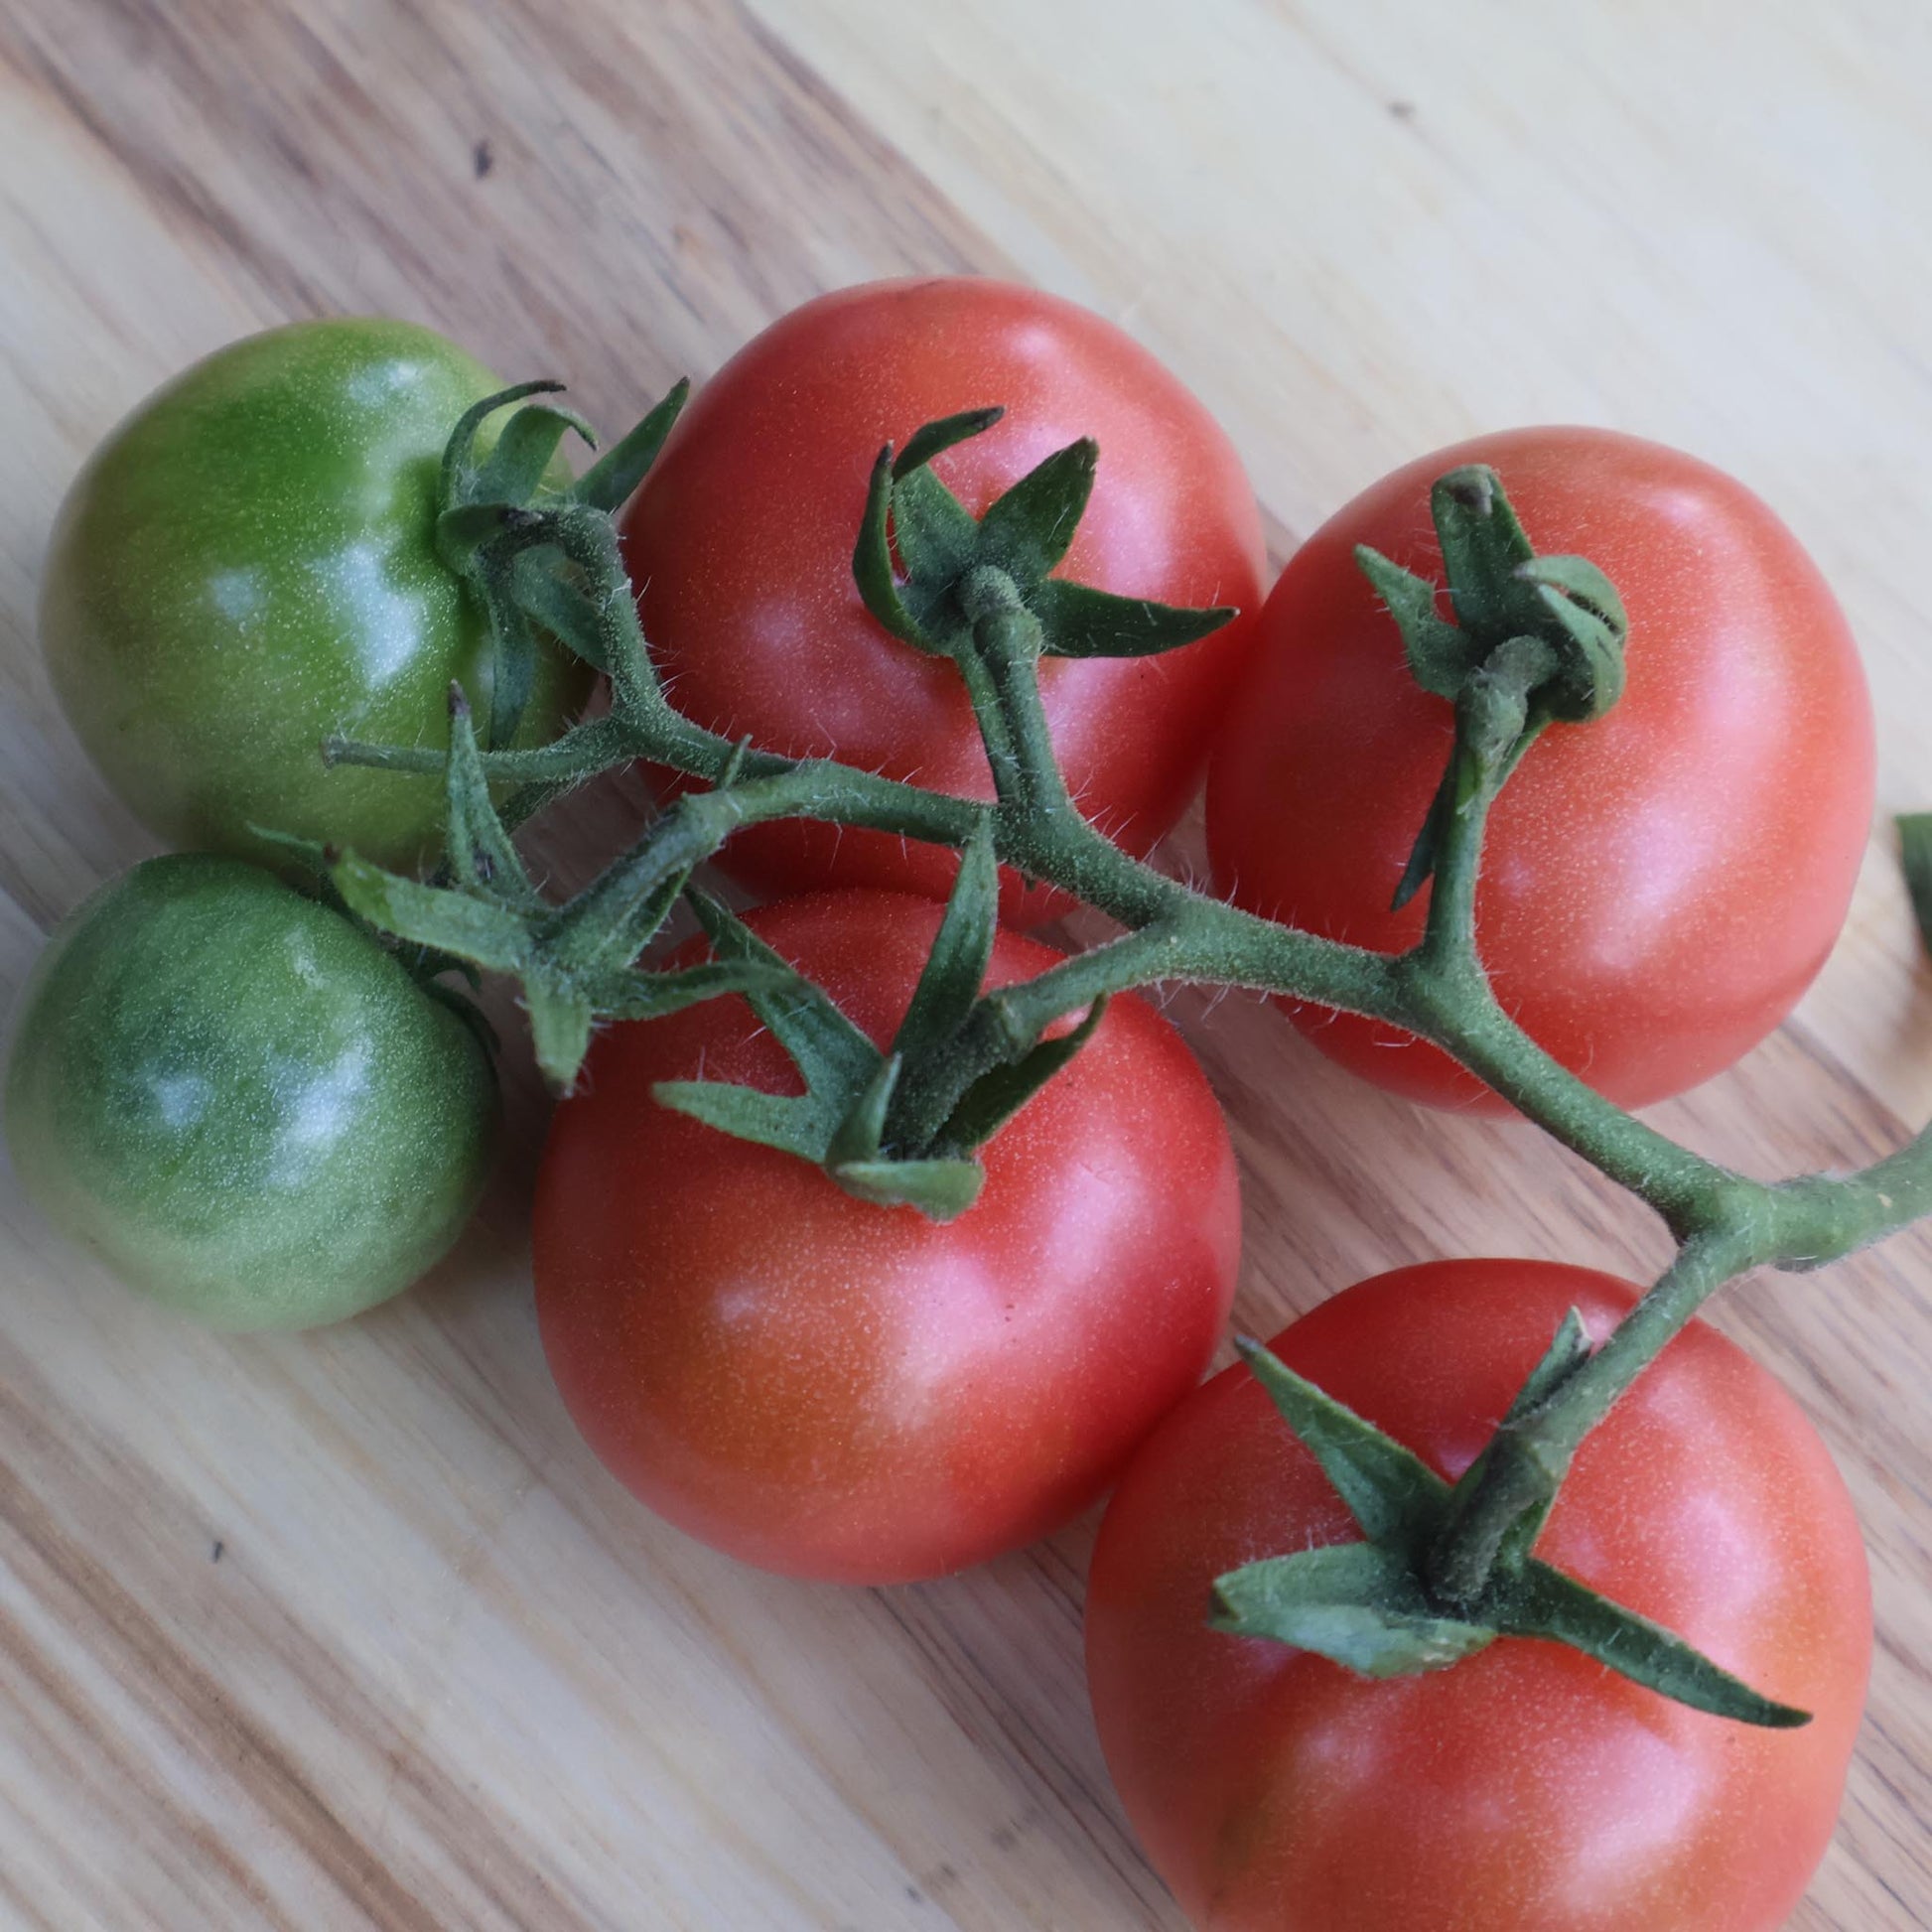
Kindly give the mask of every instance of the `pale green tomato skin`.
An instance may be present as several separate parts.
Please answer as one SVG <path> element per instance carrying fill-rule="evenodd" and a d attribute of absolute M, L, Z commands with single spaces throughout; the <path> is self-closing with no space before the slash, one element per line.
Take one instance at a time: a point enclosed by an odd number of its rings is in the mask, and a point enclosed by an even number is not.
<path fill-rule="evenodd" d="M 444 448 L 462 412 L 503 385 L 485 368 L 434 332 L 397 321 L 334 319 L 295 324 L 217 349 L 147 400 L 104 441 L 73 483 L 56 520 L 42 592 L 39 632 L 56 692 L 82 745 L 125 804 L 169 845 L 269 858 L 251 825 L 341 844 L 387 866 L 414 866 L 440 847 L 445 799 L 437 778 L 323 764 L 320 746 L 333 733 L 387 744 L 447 746 L 449 684 L 461 681 L 479 719 L 487 719 L 492 685 L 486 628 L 475 599 L 436 554 L 437 487 Z M 546 642 L 516 743 L 531 746 L 554 737 L 582 706 L 590 675 L 580 660 Z"/>
<path fill-rule="evenodd" d="M 209 1325 L 230 1330 L 308 1327 L 339 1320 L 390 1298 L 435 1264 L 462 1231 L 486 1182 L 498 1135 L 498 1093 L 487 1053 L 474 1030 L 349 920 L 245 862 L 187 854 L 148 861 L 103 887 L 57 930 L 30 977 L 18 1014 L 5 1084 L 5 1135 L 19 1182 L 51 1222 L 133 1288 Z"/>

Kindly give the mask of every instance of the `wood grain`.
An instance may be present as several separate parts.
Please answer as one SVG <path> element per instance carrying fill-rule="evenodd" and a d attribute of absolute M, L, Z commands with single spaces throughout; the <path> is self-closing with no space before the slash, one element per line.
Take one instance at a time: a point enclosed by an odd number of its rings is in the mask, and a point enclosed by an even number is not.
<path fill-rule="evenodd" d="M 614 424 L 809 293 L 868 275 L 945 268 L 1019 273 L 1095 304 L 1174 362 L 1241 442 L 1282 546 L 1390 463 L 1481 427 L 1545 417 L 1606 422 L 1679 442 L 1738 471 L 1788 515 L 1841 588 L 1879 696 L 1885 806 L 1928 802 L 1932 702 L 1920 560 L 1932 511 L 1932 13 L 1908 0 L 1420 4 L 1422 0 L 9 0 L 0 43 L 0 987 L 15 988 L 50 922 L 148 845 L 82 760 L 52 705 L 31 634 L 37 566 L 58 494 L 90 444 L 154 383 L 227 338 L 298 314 L 390 311 L 446 328 L 507 373 L 565 372 L 593 418 Z M 522 1204 L 543 1107 L 520 1063 L 514 1145 L 497 1194 L 457 1256 L 414 1296 L 335 1332 L 259 1341 L 205 1337 L 129 1302 L 0 1190 L 0 1925 L 68 1932 L 389 1929 L 1077 1932 L 1178 1926 L 1110 1795 L 1082 1696 L 1077 1615 L 1091 1524 L 964 1579 L 887 1593 L 802 1588 L 733 1567 L 639 1513 L 575 1441 L 535 1348 Z M 1350 1085 L 1252 1002 L 1173 1002 L 1230 1107 L 1248 1179 L 1243 1321 L 1267 1327 L 1365 1273 L 1437 1253 L 1531 1252 L 1642 1274 L 1661 1244 L 1618 1195 L 1526 1131 L 1424 1116 Z M 1722 1316 L 1807 1403 L 1852 1480 L 1870 1542 L 1882 1641 L 1840 1839 L 1796 1924 L 1807 1932 L 1899 1932 L 1932 1924 L 1932 1315 L 1923 1236 L 1819 1277 L 1755 1283 Z M 1865 1157 L 1932 1108 L 1932 999 L 1881 838 L 1838 957 L 1796 1022 L 1734 1074 L 1658 1115 L 1671 1131 L 1759 1173 Z M 623 837 L 637 800 L 605 785 L 542 835 L 561 873 Z"/>

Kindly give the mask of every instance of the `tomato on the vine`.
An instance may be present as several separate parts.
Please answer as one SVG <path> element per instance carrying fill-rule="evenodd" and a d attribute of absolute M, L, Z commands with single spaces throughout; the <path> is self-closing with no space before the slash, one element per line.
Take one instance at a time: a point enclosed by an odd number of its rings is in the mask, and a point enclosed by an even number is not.
<path fill-rule="evenodd" d="M 5 1130 L 17 1174 L 49 1219 L 134 1288 L 215 1326 L 236 1329 L 305 1327 L 345 1317 L 398 1293 L 452 1245 L 481 1195 L 495 1149 L 498 1091 L 481 1035 L 350 919 L 243 862 L 200 854 L 151 859 L 100 889 L 57 930 L 28 981 L 7 1067 Z"/>
<path fill-rule="evenodd" d="M 700 723 L 783 754 L 825 756 L 952 793 L 990 799 L 993 783 L 958 671 L 896 640 L 863 608 L 852 567 L 870 471 L 882 445 L 964 409 L 1003 404 L 1002 422 L 939 456 L 932 467 L 975 515 L 1048 454 L 1084 436 L 1101 452 L 1091 500 L 1057 576 L 1173 606 L 1237 606 L 1245 615 L 1211 636 L 1160 657 L 1044 660 L 1041 695 L 1070 791 L 1088 817 L 1130 851 L 1145 855 L 1188 803 L 1251 638 L 1265 561 L 1258 509 L 1236 452 L 1203 407 L 1154 356 L 1096 314 L 1037 291 L 983 278 L 932 278 L 848 288 L 806 304 L 757 337 L 697 393 L 627 514 L 624 547 L 646 633 L 682 708 Z M 768 894 L 824 885 L 891 887 L 944 895 L 956 865 L 952 854 L 872 832 L 798 820 L 748 830 L 721 861 L 736 876 Z M 1055 901 L 1007 880 L 1006 914 L 1035 918 Z"/>
<path fill-rule="evenodd" d="M 733 1138 L 656 1102 L 653 1083 L 695 1077 L 800 1092 L 792 1063 L 737 997 L 599 1035 L 578 1090 L 558 1107 L 540 1174 L 533 1223 L 542 1342 L 566 1404 L 596 1452 L 642 1500 L 685 1530 L 744 1560 L 796 1575 L 851 1582 L 903 1581 L 953 1571 L 1047 1534 L 1095 1498 L 1142 1437 L 1200 1376 L 1226 1318 L 1239 1251 L 1239 1189 L 1223 1115 L 1187 1047 L 1150 1006 L 1117 998 L 1089 1041 L 982 1151 L 986 1181 L 971 1211 L 944 1225 L 856 1198 L 800 1158 Z M 761 907 L 747 922 L 883 1043 L 902 1018 L 941 919 L 937 903 L 902 894 L 834 891 Z M 987 982 L 1001 985 L 1047 968 L 1059 956 L 1036 941 L 999 934 Z"/>
<path fill-rule="evenodd" d="M 1442 1671 L 1375 1682 L 1282 1643 L 1218 1634 L 1204 1622 L 1213 1579 L 1254 1559 L 1359 1537 L 1339 1497 L 1245 1367 L 1227 1370 L 1184 1401 L 1132 1462 L 1106 1513 L 1089 1580 L 1086 1659 L 1102 1744 L 1127 1810 L 1154 1862 L 1198 1925 L 1242 1932 L 1775 1932 L 1795 1905 L 1831 1837 L 1863 1705 L 1873 1628 L 1865 1561 L 1850 1499 L 1823 1444 L 1785 1390 L 1715 1330 L 1696 1322 L 1668 1346 L 1583 1447 L 1537 1548 L 1546 1561 L 1680 1635 L 1755 1688 L 1814 1714 L 1804 1729 L 1760 1729 L 1685 1708 L 1557 1643 L 1506 1637 Z M 1272 1345 L 1279 1358 L 1453 1478 L 1470 1464 L 1573 1306 L 1599 1341 L 1637 1293 L 1612 1277 L 1539 1261 L 1460 1261 L 1405 1269 L 1356 1286 L 1293 1324 Z"/>
<path fill-rule="evenodd" d="M 154 833 L 177 845 L 273 858 L 250 826 L 344 844 L 382 864 L 410 864 L 442 839 L 444 788 L 432 778 L 323 763 L 320 747 L 333 734 L 407 746 L 447 744 L 449 685 L 457 679 L 484 717 L 493 685 L 487 627 L 477 602 L 437 553 L 438 479 L 445 446 L 464 411 L 503 385 L 463 350 L 427 329 L 383 319 L 323 319 L 269 331 L 218 349 L 149 398 L 103 442 L 69 491 L 54 531 L 41 599 L 40 631 L 55 689 L 81 742 L 116 792 Z M 515 743 L 529 746 L 553 737 L 585 697 L 590 673 L 580 661 L 546 642 Z"/>
<path fill-rule="evenodd" d="M 1421 935 L 1427 893 L 1397 913 L 1389 905 L 1443 770 L 1452 731 L 1450 706 L 1414 682 L 1398 629 L 1353 559 L 1360 543 L 1437 582 L 1443 566 L 1428 507 L 1431 482 L 1460 464 L 1492 465 L 1540 553 L 1583 553 L 1608 573 L 1628 610 L 1627 684 L 1616 707 L 1588 725 L 1550 727 L 1494 804 L 1477 903 L 1479 948 L 1500 1000 L 1539 1043 L 1604 1094 L 1626 1106 L 1658 1101 L 1726 1068 L 1781 1022 L 1823 964 L 1844 920 L 1871 821 L 1874 754 L 1869 700 L 1856 647 L 1830 590 L 1796 540 L 1761 500 L 1716 469 L 1657 444 L 1599 430 L 1563 428 L 1491 434 L 1405 466 L 1344 506 L 1292 559 L 1263 611 L 1254 669 L 1215 754 L 1208 786 L 1208 837 L 1216 887 L 1249 908 L 1381 951 L 1398 951 Z M 1304 1006 L 1291 1011 L 1323 1052 L 1392 1090 L 1436 1104 L 1502 1104 L 1438 1050 L 1382 1025 Z"/>

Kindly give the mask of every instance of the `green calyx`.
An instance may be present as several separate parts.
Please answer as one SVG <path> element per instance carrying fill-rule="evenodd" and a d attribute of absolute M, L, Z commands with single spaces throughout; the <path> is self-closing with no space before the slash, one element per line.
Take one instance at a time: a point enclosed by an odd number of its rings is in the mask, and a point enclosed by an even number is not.
<path fill-rule="evenodd" d="M 1414 678 L 1423 688 L 1455 704 L 1462 725 L 1462 756 L 1448 770 L 1393 897 L 1396 910 L 1408 902 L 1434 873 L 1449 819 L 1490 801 L 1541 732 L 1552 722 L 1587 723 L 1608 712 L 1622 693 L 1627 619 L 1615 588 L 1601 570 L 1582 556 L 1537 556 L 1493 469 L 1473 464 L 1448 473 L 1432 486 L 1431 505 L 1455 621 L 1447 620 L 1438 609 L 1438 587 L 1367 546 L 1357 546 L 1356 561 L 1400 628 Z"/>
<path fill-rule="evenodd" d="M 1650 1690 L 1695 1709 L 1757 1726 L 1786 1729 L 1809 1723 L 1808 1714 L 1765 1698 L 1675 1635 L 1534 1557 L 1533 1548 L 1556 1494 L 1556 1483 L 1518 1518 L 1478 1588 L 1468 1598 L 1449 1598 L 1434 1578 L 1433 1566 L 1462 1504 L 1483 1484 L 1482 1459 L 1451 1486 L 1397 1442 L 1294 1372 L 1257 1343 L 1242 1341 L 1241 1354 L 1293 1432 L 1315 1458 L 1356 1520 L 1365 1540 L 1259 1560 L 1215 1580 L 1209 1623 L 1227 1634 L 1282 1642 L 1323 1656 L 1364 1677 L 1384 1678 L 1449 1667 L 1503 1637 L 1530 1637 L 1563 1642 Z M 1581 1321 L 1573 1311 L 1505 1419 L 1497 1440 L 1553 1397 L 1590 1352 Z"/>
<path fill-rule="evenodd" d="M 897 456 L 888 444 L 875 463 L 853 562 L 854 576 L 868 610 L 893 635 L 923 653 L 960 658 L 971 652 L 978 625 L 1022 610 L 1032 617 L 1037 654 L 1073 657 L 1158 654 L 1211 634 L 1235 617 L 1232 609 L 1187 610 L 1121 597 L 1049 575 L 1065 558 L 1092 491 L 1099 458 L 1098 445 L 1084 438 L 1048 456 L 975 519 L 930 467 L 934 457 L 997 424 L 1004 412 L 989 407 L 922 426 Z"/>
<path fill-rule="evenodd" d="M 443 883 L 424 882 L 383 870 L 348 853 L 328 854 L 328 879 L 347 908 L 376 927 L 425 949 L 520 980 L 539 1066 L 555 1086 L 568 1091 L 580 1068 L 597 1021 L 660 1017 L 705 999 L 765 988 L 774 976 L 759 966 L 723 961 L 674 972 L 649 972 L 633 963 L 670 917 L 694 866 L 713 851 L 724 835 L 703 821 L 701 809 L 666 815 L 621 873 L 607 873 L 562 906 L 545 901 L 531 881 L 493 803 L 466 698 L 459 686 L 451 686 L 451 749 L 446 767 L 449 836 Z"/>
<path fill-rule="evenodd" d="M 569 584 L 559 582 L 556 551 L 542 540 L 541 509 L 574 505 L 608 514 L 620 508 L 647 472 L 688 396 L 689 383 L 680 382 L 635 429 L 570 485 L 558 487 L 550 474 L 562 442 L 573 434 L 594 451 L 598 439 L 583 417 L 552 402 L 526 402 L 528 397 L 561 393 L 562 383 L 532 380 L 481 399 L 460 418 L 446 447 L 439 480 L 437 545 L 444 562 L 465 583 L 486 614 L 493 646 L 490 713 L 485 736 L 490 751 L 507 747 L 513 740 L 534 684 L 538 627 L 555 631 L 583 655 L 582 636 L 567 636 Z M 479 434 L 491 415 L 518 402 L 484 457 L 478 457 Z"/>
<path fill-rule="evenodd" d="M 991 955 L 999 898 L 990 835 L 983 828 L 966 847 L 935 944 L 894 1040 L 884 1052 L 813 984 L 793 971 L 726 908 L 698 895 L 693 899 L 719 960 L 761 968 L 771 980 L 748 996 L 759 1018 L 784 1048 L 805 1086 L 804 1095 L 781 1096 L 749 1087 L 707 1081 L 663 1082 L 654 1090 L 661 1103 L 737 1137 L 784 1150 L 820 1167 L 845 1190 L 877 1204 L 914 1207 L 937 1222 L 953 1219 L 974 1203 L 985 1175 L 973 1153 L 1030 1099 L 1089 1035 L 1105 1004 L 1098 1000 L 1082 1027 L 1062 1037 L 1038 1040 L 988 1073 L 962 1065 L 959 1047 L 983 1003 L 982 985 Z"/>

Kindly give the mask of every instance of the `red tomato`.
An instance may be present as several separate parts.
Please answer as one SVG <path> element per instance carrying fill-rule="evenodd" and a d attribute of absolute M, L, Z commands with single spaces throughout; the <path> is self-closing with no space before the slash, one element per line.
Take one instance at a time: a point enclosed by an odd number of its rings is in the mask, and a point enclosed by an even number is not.
<path fill-rule="evenodd" d="M 1588 555 L 1618 585 L 1630 618 L 1627 689 L 1614 711 L 1587 726 L 1554 726 L 1530 753 L 1493 810 L 1478 903 L 1480 949 L 1500 999 L 1538 1042 L 1613 1100 L 1637 1106 L 1677 1093 L 1727 1067 L 1779 1024 L 1821 967 L 1844 921 L 1874 805 L 1870 701 L 1854 642 L 1825 582 L 1788 530 L 1759 499 L 1720 472 L 1665 447 L 1600 430 L 1561 428 L 1495 434 L 1435 454 L 1393 474 L 1344 507 L 1292 559 L 1263 612 L 1255 668 L 1214 757 L 1207 828 L 1216 886 L 1250 908 L 1382 951 L 1400 951 L 1421 935 L 1427 894 L 1396 914 L 1388 904 L 1441 774 L 1452 733 L 1451 706 L 1413 683 L 1399 634 L 1350 554 L 1362 542 L 1439 582 L 1442 567 L 1427 508 L 1431 481 L 1457 464 L 1494 465 L 1538 550 Z M 1295 1018 L 1327 1054 L 1393 1091 L 1437 1104 L 1503 1104 L 1440 1052 L 1386 1027 L 1304 1007 Z"/>
<path fill-rule="evenodd" d="M 991 774 L 957 668 L 894 640 L 861 605 L 851 565 L 872 466 L 882 445 L 962 409 L 1003 404 L 1003 422 L 937 458 L 933 467 L 975 515 L 1050 452 L 1089 435 L 1102 453 L 1090 505 L 1058 574 L 1113 592 L 1182 606 L 1260 608 L 1264 551 L 1257 506 L 1236 452 L 1199 403 L 1148 352 L 1094 313 L 1031 289 L 972 277 L 875 283 L 826 295 L 785 316 L 739 352 L 692 401 L 627 515 L 624 546 L 645 628 L 681 708 L 704 725 L 791 756 L 825 755 L 954 794 L 991 798 Z M 1069 787 L 1089 818 L 1138 855 L 1170 829 L 1191 797 L 1254 626 L 1240 620 L 1208 638 L 1159 658 L 1043 662 L 1043 701 Z M 954 854 L 879 834 L 795 821 L 752 829 L 733 841 L 725 865 L 767 895 L 832 884 L 902 888 L 943 896 L 957 867 Z M 1055 902 L 1007 879 L 1007 916 L 1038 917 Z"/>
<path fill-rule="evenodd" d="M 1127 1810 L 1154 1862 L 1197 1924 L 1228 1932 L 1769 1932 L 1792 1911 L 1831 1837 L 1862 1708 L 1872 1640 L 1868 1579 L 1853 1506 L 1821 1441 L 1779 1384 L 1701 1322 L 1673 1343 L 1583 1449 L 1539 1545 L 1541 1557 L 1681 1634 L 1755 1687 L 1814 1714 L 1803 1730 L 1760 1730 L 1685 1709 L 1555 1643 L 1506 1638 L 1446 1671 L 1376 1683 L 1287 1645 L 1215 1634 L 1203 1623 L 1212 1578 L 1253 1558 L 1358 1538 L 1342 1503 L 1245 1369 L 1229 1369 L 1184 1402 L 1134 1459 L 1106 1515 L 1092 1566 L 1086 1659 L 1102 1744 Z M 1447 1478 L 1466 1468 L 1574 1304 L 1599 1340 L 1635 1298 L 1627 1283 L 1540 1261 L 1462 1261 L 1407 1269 L 1358 1285 L 1299 1321 L 1272 1344 L 1282 1359 L 1410 1447 Z"/>
<path fill-rule="evenodd" d="M 1199 1379 L 1226 1318 L 1239 1254 L 1239 1191 L 1226 1125 L 1202 1073 L 1178 1035 L 1146 1004 L 1117 999 L 1088 1044 L 983 1151 L 987 1178 L 976 1205 L 951 1225 L 859 1201 L 798 1158 L 730 1138 L 654 1102 L 653 1082 L 699 1076 L 799 1092 L 795 1069 L 740 1000 L 719 1001 L 660 1022 L 615 1026 L 595 1041 L 580 1092 L 557 1108 L 535 1206 L 535 1266 L 541 1337 L 566 1404 L 596 1452 L 644 1502 L 689 1532 L 741 1559 L 795 1575 L 851 1582 L 904 1581 L 956 1570 L 1049 1533 L 1094 1499 L 1151 1427 Z M 941 914 L 936 903 L 904 895 L 833 892 L 761 907 L 749 922 L 883 1044 L 901 1019 Z M 1002 933 L 988 983 L 1035 975 L 1059 956 L 1037 942 Z"/>

